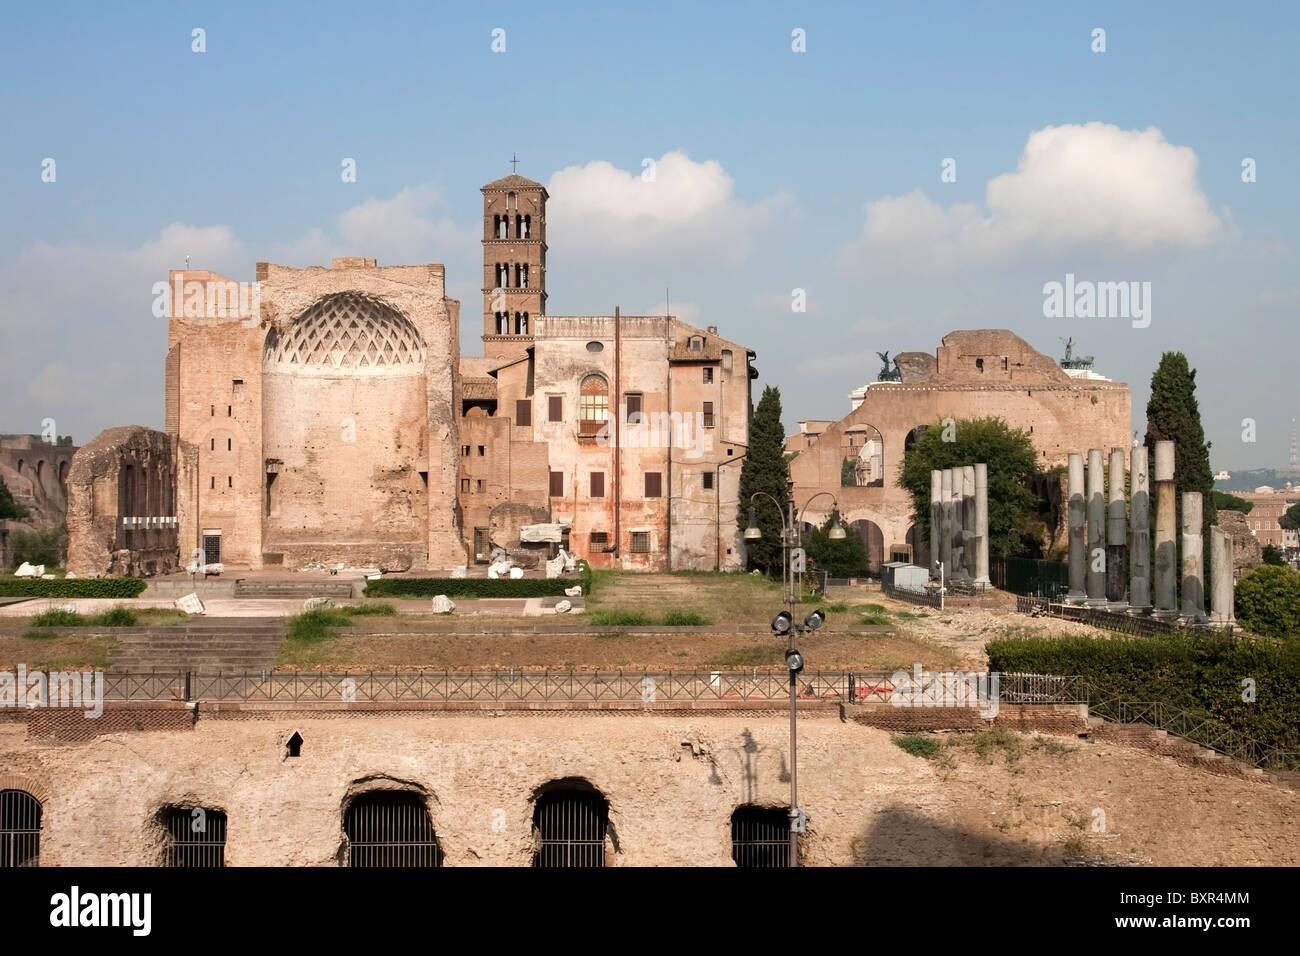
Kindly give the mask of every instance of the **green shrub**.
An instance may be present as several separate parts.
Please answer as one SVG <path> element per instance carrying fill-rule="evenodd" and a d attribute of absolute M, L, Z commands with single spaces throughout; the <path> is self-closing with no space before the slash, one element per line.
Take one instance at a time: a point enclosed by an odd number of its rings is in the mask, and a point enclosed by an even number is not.
<path fill-rule="evenodd" d="M 299 643 L 317 643 L 332 636 L 331 627 L 345 627 L 351 625 L 351 618 L 345 613 L 337 609 L 316 608 L 299 614 L 289 619 L 287 640 Z"/>
<path fill-rule="evenodd" d="M 370 603 L 361 605 L 349 606 L 337 609 L 350 616 L 396 616 L 397 612 L 392 604 L 384 603 Z"/>
<path fill-rule="evenodd" d="M 623 627 L 648 626 L 652 624 L 650 617 L 642 612 L 622 610 L 593 610 L 587 615 L 589 623 L 594 626 L 614 626 Z"/>
<path fill-rule="evenodd" d="M 463 579 L 398 577 L 367 581 L 365 593 L 366 597 L 411 598 L 430 598 L 442 594 L 454 599 L 497 598 L 522 598 L 556 596 L 564 596 L 564 590 L 575 585 L 574 579 L 505 579 L 467 578 Z M 584 585 L 584 596 L 590 592 Z"/>
<path fill-rule="evenodd" d="M 1093 705 L 1109 699 L 1140 702 L 1160 702 L 1211 719 L 1268 747 L 1300 750 L 1300 641 L 1241 640 L 1222 633 L 1204 635 L 1176 633 L 1149 637 L 1100 639 L 1090 637 L 1014 638 L 991 641 L 986 647 L 991 671 L 1078 675 L 1090 684 Z M 1254 699 L 1243 700 L 1243 680 L 1253 680 Z"/>
<path fill-rule="evenodd" d="M 859 621 L 859 625 L 875 626 L 888 625 L 892 623 L 888 616 L 881 614 L 868 614 L 861 617 Z"/>
<path fill-rule="evenodd" d="M 140 578 L 126 577 L 89 579 L 85 578 L 44 580 L 8 576 L 0 578 L 0 596 L 13 596 L 55 598 L 135 598 L 145 590 L 146 582 Z"/>
<path fill-rule="evenodd" d="M 72 627 L 81 626 L 88 622 L 80 614 L 70 611 L 56 608 L 39 613 L 30 620 L 33 627 Z"/>
<path fill-rule="evenodd" d="M 937 754 L 942 747 L 941 742 L 929 735 L 914 733 L 912 734 L 894 735 L 891 739 L 894 744 L 913 756 L 923 758 L 930 758 Z"/>
<path fill-rule="evenodd" d="M 667 626 L 707 626 L 712 622 L 708 617 L 696 612 L 675 610 L 665 613 L 660 620 L 661 624 Z"/>
<path fill-rule="evenodd" d="M 131 610 L 123 607 L 115 607 L 87 619 L 87 623 L 96 626 L 119 627 L 131 627 L 137 624 L 136 616 Z"/>
<path fill-rule="evenodd" d="M 1238 623 L 1249 631 L 1273 638 L 1300 637 L 1300 574 L 1286 567 L 1267 565 L 1256 567 L 1238 582 L 1235 589 L 1235 615 Z"/>

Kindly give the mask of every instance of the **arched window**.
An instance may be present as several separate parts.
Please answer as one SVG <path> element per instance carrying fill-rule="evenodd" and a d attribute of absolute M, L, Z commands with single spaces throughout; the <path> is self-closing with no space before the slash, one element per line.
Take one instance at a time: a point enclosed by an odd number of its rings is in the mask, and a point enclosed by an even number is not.
<path fill-rule="evenodd" d="M 600 374 L 589 374 L 581 381 L 579 413 L 580 436 L 595 436 L 609 420 L 609 392 L 607 380 Z"/>
<path fill-rule="evenodd" d="M 0 868 L 39 866 L 39 845 L 41 825 L 42 807 L 38 800 L 26 791 L 14 789 L 0 790 Z"/>
<path fill-rule="evenodd" d="M 201 868 L 223 867 L 227 822 L 226 814 L 219 810 L 197 807 L 168 807 L 161 812 L 161 821 L 167 834 L 164 850 L 164 867 Z"/>
<path fill-rule="evenodd" d="M 781 808 L 767 808 L 752 806 L 741 806 L 736 809 L 731 818 L 732 842 L 732 858 L 738 867 L 746 868 L 769 867 L 789 867 L 790 822 L 787 809 Z"/>
<path fill-rule="evenodd" d="M 348 808 L 345 819 L 349 866 L 370 868 L 381 867 L 436 867 L 442 865 L 442 852 L 437 840 L 425 802 L 419 794 L 408 791 L 376 791 L 358 796 Z"/>
<path fill-rule="evenodd" d="M 532 865 L 539 868 L 583 868 L 604 867 L 606 863 L 606 839 L 609 835 L 608 804 L 603 795 L 584 781 L 575 780 L 561 782 L 538 797 L 534 815 L 534 826 L 538 847 Z"/>

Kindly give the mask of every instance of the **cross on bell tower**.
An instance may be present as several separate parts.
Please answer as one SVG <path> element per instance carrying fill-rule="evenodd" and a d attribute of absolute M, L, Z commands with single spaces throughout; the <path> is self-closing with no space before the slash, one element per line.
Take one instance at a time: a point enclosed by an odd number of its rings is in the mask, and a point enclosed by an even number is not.
<path fill-rule="evenodd" d="M 546 227 L 545 210 L 548 194 L 541 184 L 513 172 L 480 188 L 484 198 L 484 227 L 483 336 L 485 356 L 492 358 L 512 358 L 521 356 L 532 343 L 532 325 L 537 316 L 546 314 Z M 517 154 L 512 154 L 512 168 L 517 169 Z"/>
<path fill-rule="evenodd" d="M 517 173 L 517 165 L 518 163 L 517 154 L 512 154 L 512 161 L 511 159 L 512 167 L 512 173 Z"/>

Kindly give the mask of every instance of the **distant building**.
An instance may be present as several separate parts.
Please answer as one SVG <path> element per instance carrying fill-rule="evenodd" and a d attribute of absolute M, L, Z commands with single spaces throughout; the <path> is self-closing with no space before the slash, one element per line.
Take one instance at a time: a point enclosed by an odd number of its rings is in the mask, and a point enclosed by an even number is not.
<path fill-rule="evenodd" d="M 1245 517 L 1249 529 L 1253 532 L 1261 547 L 1271 545 L 1283 549 L 1300 548 L 1300 540 L 1296 531 L 1279 528 L 1278 520 L 1294 504 L 1300 502 L 1300 489 L 1292 487 L 1276 490 L 1264 486 L 1253 492 L 1241 493 L 1237 496 L 1251 503 L 1253 508 Z"/>

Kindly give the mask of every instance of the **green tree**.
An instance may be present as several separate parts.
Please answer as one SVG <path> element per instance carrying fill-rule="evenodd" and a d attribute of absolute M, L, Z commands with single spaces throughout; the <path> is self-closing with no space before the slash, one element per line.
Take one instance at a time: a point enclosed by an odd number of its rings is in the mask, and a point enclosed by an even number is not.
<path fill-rule="evenodd" d="M 64 526 L 53 526 L 29 531 L 17 529 L 10 534 L 10 560 L 12 567 L 16 568 L 24 562 L 51 567 L 62 566 L 66 552 L 67 538 Z"/>
<path fill-rule="evenodd" d="M 1276 638 L 1300 638 L 1300 574 L 1284 566 L 1261 565 L 1254 569 L 1237 583 L 1235 590 L 1235 616 L 1240 625 L 1253 633 Z"/>
<path fill-rule="evenodd" d="M 756 523 L 762 534 L 761 539 L 744 541 L 749 567 L 762 569 L 769 576 L 780 575 L 782 558 L 782 516 L 788 496 L 787 485 L 789 474 L 788 460 L 784 453 L 784 430 L 781 420 L 781 404 L 779 388 L 766 386 L 750 424 L 748 451 L 741 467 L 737 524 L 742 530 L 748 527 L 752 495 L 762 491 L 781 503 L 782 512 L 767 498 L 759 497 L 753 504 Z"/>
<path fill-rule="evenodd" d="M 856 459 L 851 457 L 845 457 L 842 462 L 841 473 L 841 486 L 845 487 L 856 486 L 857 482 L 856 477 Z"/>
<path fill-rule="evenodd" d="M 1236 511 L 1248 515 L 1253 509 L 1253 503 L 1234 495 L 1216 490 L 1210 493 L 1216 511 Z"/>
<path fill-rule="evenodd" d="M 1150 396 L 1147 407 L 1148 426 L 1145 444 L 1151 449 L 1158 440 L 1172 440 L 1175 444 L 1175 487 L 1177 495 L 1177 529 L 1182 527 L 1182 494 L 1188 492 L 1199 492 L 1202 496 L 1202 541 L 1210 541 L 1210 527 L 1215 524 L 1217 512 L 1213 495 L 1213 474 L 1210 467 L 1210 442 L 1206 441 L 1195 391 L 1196 370 L 1191 368 L 1185 355 L 1179 352 L 1165 352 L 1152 376 Z M 1210 550 L 1205 548 L 1205 581 L 1210 581 Z M 1175 536 L 1181 562 L 1181 532 Z M 1205 589 L 1208 597 L 1211 587 Z"/>
<path fill-rule="evenodd" d="M 808 557 L 819 571 L 826 571 L 831 578 L 863 577 L 868 573 L 869 563 L 865 545 L 861 536 L 853 528 L 845 528 L 846 536 L 843 540 L 834 540 L 829 537 L 832 519 L 828 518 L 823 525 L 803 534 L 802 541 Z"/>
<path fill-rule="evenodd" d="M 1262 550 L 1262 560 L 1265 565 L 1278 566 L 1285 566 L 1286 564 L 1282 551 L 1277 547 L 1271 544 L 1267 544 Z"/>
<path fill-rule="evenodd" d="M 0 519 L 22 519 L 28 516 L 27 509 L 15 501 L 4 480 L 0 477 Z"/>
<path fill-rule="evenodd" d="M 1039 502 L 1027 486 L 1036 472 L 1036 452 L 1028 432 L 1009 427 L 1003 419 L 991 418 L 957 420 L 949 430 L 940 422 L 927 427 L 904 453 L 901 484 L 912 495 L 914 520 L 919 534 L 928 535 L 930 516 L 930 476 L 932 470 L 983 463 L 988 465 L 989 546 L 991 554 L 1010 555 L 1021 550 L 1023 536 L 1031 531 L 1032 518 Z M 953 441 L 944 441 L 945 434 L 952 437 Z"/>
<path fill-rule="evenodd" d="M 1287 530 L 1296 531 L 1300 531 L 1300 501 L 1288 507 L 1286 511 L 1278 520 L 1279 527 Z"/>

